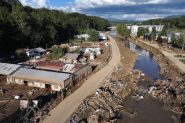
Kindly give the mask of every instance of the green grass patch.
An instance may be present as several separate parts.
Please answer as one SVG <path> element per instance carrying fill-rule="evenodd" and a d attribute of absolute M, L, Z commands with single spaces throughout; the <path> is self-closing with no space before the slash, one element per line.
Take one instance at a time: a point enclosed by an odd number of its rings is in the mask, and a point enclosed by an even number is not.
<path fill-rule="evenodd" d="M 185 64 L 185 59 L 180 59 L 181 62 Z"/>

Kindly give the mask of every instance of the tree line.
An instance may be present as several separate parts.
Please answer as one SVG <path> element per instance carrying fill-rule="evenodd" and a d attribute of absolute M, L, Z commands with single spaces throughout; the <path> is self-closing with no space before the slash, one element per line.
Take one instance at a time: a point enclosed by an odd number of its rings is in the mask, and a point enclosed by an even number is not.
<path fill-rule="evenodd" d="M 50 46 L 54 45 L 55 44 L 59 44 L 64 42 L 68 42 L 69 40 L 74 38 L 75 35 L 79 34 L 85 30 L 92 29 L 103 31 L 104 30 L 110 25 L 109 21 L 106 20 L 102 18 L 93 16 L 88 16 L 83 14 L 75 13 L 66 13 L 62 11 L 53 10 L 49 10 L 44 8 L 39 9 L 35 9 L 30 7 L 23 7 L 19 1 L 17 0 L 1 0 L 0 3 L 0 51 L 2 54 L 5 53 L 9 53 L 14 51 L 19 48 L 32 48 L 40 46 L 41 47 Z"/>
<path fill-rule="evenodd" d="M 142 24 L 155 25 L 164 25 L 168 28 L 172 28 L 185 29 L 185 22 L 184 24 L 185 20 L 185 16 L 179 16 L 181 17 L 171 18 L 157 19 L 153 19 L 142 22 Z"/>

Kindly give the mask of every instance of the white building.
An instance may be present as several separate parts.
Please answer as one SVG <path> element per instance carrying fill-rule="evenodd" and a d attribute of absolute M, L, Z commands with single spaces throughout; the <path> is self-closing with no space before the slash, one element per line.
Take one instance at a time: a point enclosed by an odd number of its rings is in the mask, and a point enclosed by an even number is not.
<path fill-rule="evenodd" d="M 46 54 L 46 50 L 40 47 L 32 49 L 27 49 L 26 53 L 28 57 L 40 57 L 45 54 Z"/>
<path fill-rule="evenodd" d="M 107 40 L 107 38 L 105 34 L 100 32 L 99 35 L 99 40 L 102 41 Z"/>
<path fill-rule="evenodd" d="M 157 28 L 156 29 L 157 32 L 161 32 L 163 29 L 164 25 L 133 25 L 131 26 L 126 26 L 128 27 L 126 28 L 131 30 L 131 36 L 137 36 L 138 29 L 141 27 L 144 28 L 148 28 L 149 29 L 149 33 L 151 33 L 153 28 Z"/>
<path fill-rule="evenodd" d="M 90 35 L 88 34 L 82 34 L 80 35 L 76 35 L 78 39 L 85 39 L 86 42 L 90 37 Z"/>

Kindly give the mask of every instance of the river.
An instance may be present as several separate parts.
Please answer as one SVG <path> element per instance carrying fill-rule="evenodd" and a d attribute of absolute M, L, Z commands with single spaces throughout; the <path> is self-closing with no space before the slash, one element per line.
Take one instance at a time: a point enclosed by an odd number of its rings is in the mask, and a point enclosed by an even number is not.
<path fill-rule="evenodd" d="M 124 107 L 128 110 L 132 112 L 136 112 L 137 115 L 134 117 L 129 117 L 128 115 L 122 114 L 122 120 L 118 121 L 120 123 L 124 122 L 125 123 L 173 123 L 172 116 L 172 114 L 173 113 L 162 110 L 162 104 L 158 101 L 154 99 L 149 95 L 144 96 L 144 99 L 137 101 L 134 99 L 133 98 L 134 92 L 128 96 L 125 100 L 124 103 Z M 129 42 L 128 48 L 132 51 L 138 54 L 138 56 L 135 63 L 134 68 L 135 69 L 142 71 L 143 73 L 151 79 L 151 82 L 149 83 L 145 81 L 144 82 L 140 82 L 139 81 L 138 86 L 142 86 L 147 89 L 149 88 L 149 87 L 155 80 L 160 78 L 160 73 L 159 75 L 160 69 L 160 68 L 156 60 L 155 61 L 155 57 L 153 54 L 131 42 Z"/>
<path fill-rule="evenodd" d="M 138 54 L 138 56 L 135 63 L 134 68 L 135 69 L 137 69 L 141 71 L 151 78 L 152 80 L 156 80 L 160 78 L 160 73 L 159 75 L 160 69 L 160 68 L 156 60 L 154 55 L 146 50 L 141 48 L 141 47 L 131 42 L 129 44 L 129 49 L 134 52 Z"/>

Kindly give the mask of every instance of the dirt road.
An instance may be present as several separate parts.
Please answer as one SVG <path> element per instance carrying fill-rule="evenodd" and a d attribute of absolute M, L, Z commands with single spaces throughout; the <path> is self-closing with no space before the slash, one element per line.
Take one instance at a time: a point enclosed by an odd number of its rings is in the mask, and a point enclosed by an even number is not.
<path fill-rule="evenodd" d="M 115 66 L 120 63 L 120 54 L 119 49 L 115 41 L 112 37 L 109 36 L 112 48 L 112 57 L 109 63 L 102 69 L 93 75 L 78 89 L 72 94 L 69 96 L 56 107 L 49 113 L 52 116 L 48 116 L 43 122 L 44 123 L 64 123 L 78 107 L 83 101 L 86 97 L 93 93 L 99 86 L 103 84 L 104 80 L 108 76 L 111 74 Z"/>
<path fill-rule="evenodd" d="M 180 59 L 174 56 L 178 54 L 174 53 L 176 52 L 164 50 L 159 48 L 160 47 L 156 44 L 151 44 L 147 42 L 142 41 L 145 43 L 160 50 L 164 55 L 165 56 L 171 60 L 181 71 L 185 73 L 185 64 L 184 64 L 180 61 L 178 60 Z"/>

